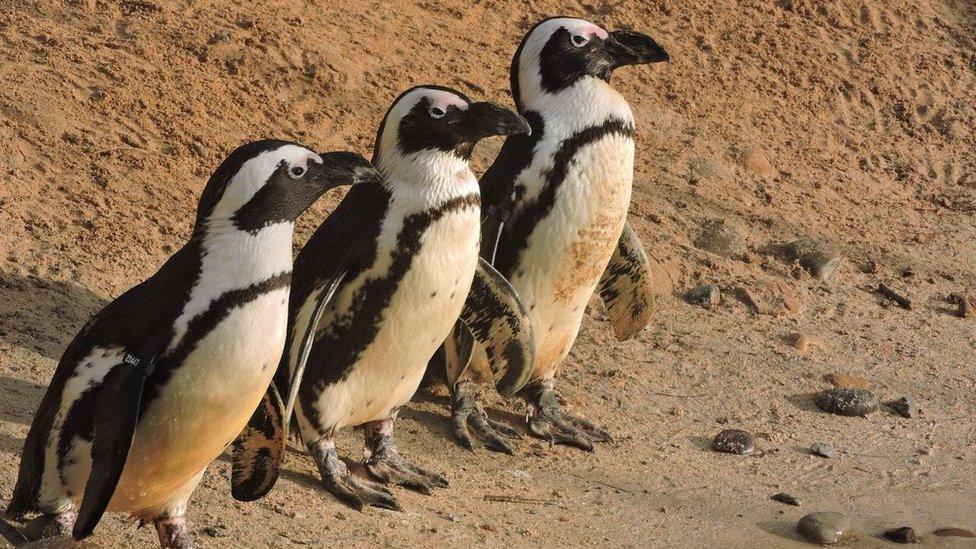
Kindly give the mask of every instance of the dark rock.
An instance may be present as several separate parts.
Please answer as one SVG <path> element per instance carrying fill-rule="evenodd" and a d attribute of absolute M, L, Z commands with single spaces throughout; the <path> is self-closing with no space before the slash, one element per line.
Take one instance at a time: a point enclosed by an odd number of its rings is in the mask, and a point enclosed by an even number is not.
<path fill-rule="evenodd" d="M 953 527 L 943 528 L 933 531 L 934 535 L 942 537 L 953 537 L 976 538 L 976 533 L 971 530 Z"/>
<path fill-rule="evenodd" d="M 694 241 L 694 245 L 700 249 L 726 257 L 736 259 L 744 256 L 746 249 L 743 239 L 737 231 L 723 220 L 712 220 L 705 223 L 700 234 Z"/>
<path fill-rule="evenodd" d="M 811 445 L 810 451 L 815 455 L 830 459 L 834 459 L 838 457 L 838 453 L 836 449 L 830 445 L 822 442 L 818 442 Z"/>
<path fill-rule="evenodd" d="M 907 544 L 918 543 L 918 538 L 913 528 L 906 526 L 888 530 L 883 533 L 884 538 L 895 543 Z"/>
<path fill-rule="evenodd" d="M 712 446 L 715 451 L 743 455 L 748 455 L 755 452 L 755 441 L 751 434 L 745 431 L 737 429 L 726 429 L 719 433 L 713 440 Z"/>
<path fill-rule="evenodd" d="M 800 501 L 793 496 L 787 493 L 778 493 L 771 496 L 771 499 L 775 501 L 789 505 L 796 506 L 800 506 Z"/>
<path fill-rule="evenodd" d="M 817 512 L 806 515 L 799 520 L 795 530 L 810 542 L 827 545 L 834 544 L 851 538 L 853 534 L 852 524 L 849 518 L 845 515 L 833 512 Z"/>
<path fill-rule="evenodd" d="M 708 284 L 699 286 L 686 293 L 685 297 L 689 304 L 697 305 L 709 310 L 714 310 L 720 305 L 722 298 L 721 291 L 719 287 L 715 285 Z"/>
<path fill-rule="evenodd" d="M 858 389 L 834 388 L 822 391 L 815 396 L 814 402 L 822 411 L 845 416 L 862 416 L 878 410 L 879 405 L 879 399 L 874 393 L 868 390 Z"/>
<path fill-rule="evenodd" d="M 920 413 L 920 408 L 913 398 L 906 395 L 896 400 L 886 403 L 890 408 L 903 417 L 908 418 L 912 418 L 917 417 Z"/>

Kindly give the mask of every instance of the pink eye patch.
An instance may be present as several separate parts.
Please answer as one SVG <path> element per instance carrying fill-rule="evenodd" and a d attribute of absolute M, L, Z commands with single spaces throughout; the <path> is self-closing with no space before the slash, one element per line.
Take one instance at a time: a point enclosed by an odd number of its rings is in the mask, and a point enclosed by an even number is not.
<path fill-rule="evenodd" d="M 469 104 L 453 93 L 439 90 L 431 90 L 426 95 L 431 108 L 435 107 L 440 108 L 443 112 L 447 112 L 449 106 L 454 106 L 461 110 L 466 110 Z"/>

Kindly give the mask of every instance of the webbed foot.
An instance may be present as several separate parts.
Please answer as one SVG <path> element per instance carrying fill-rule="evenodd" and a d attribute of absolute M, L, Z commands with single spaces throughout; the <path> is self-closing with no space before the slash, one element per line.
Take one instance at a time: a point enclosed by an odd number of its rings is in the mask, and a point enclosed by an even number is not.
<path fill-rule="evenodd" d="M 534 382 L 522 390 L 528 409 L 527 420 L 530 432 L 536 436 L 560 444 L 572 446 L 592 452 L 594 443 L 612 441 L 609 432 L 595 425 L 587 419 L 569 414 L 563 411 L 553 389 L 553 380 L 547 379 L 538 382 Z"/>
<path fill-rule="evenodd" d="M 446 478 L 435 472 L 428 471 L 405 460 L 398 452 L 394 443 L 392 434 L 394 419 L 388 418 L 364 425 L 365 442 L 364 453 L 364 464 L 368 472 L 383 483 L 400 485 L 428 495 L 432 493 L 434 488 L 444 488 L 448 486 L 448 482 Z"/>
<path fill-rule="evenodd" d="M 161 549 L 192 549 L 194 546 L 194 541 L 188 530 L 185 517 L 181 516 L 180 517 L 164 518 L 155 519 L 154 524 L 159 540 Z"/>
<path fill-rule="evenodd" d="M 397 511 L 401 510 L 392 492 L 383 485 L 358 478 L 349 472 L 344 462 L 339 458 L 333 440 L 323 438 L 318 441 L 308 444 L 309 451 L 317 465 L 325 489 L 357 510 L 361 510 L 366 506 L 373 506 Z"/>
<path fill-rule="evenodd" d="M 60 513 L 44 514 L 35 518 L 28 522 L 21 532 L 24 538 L 29 541 L 37 541 L 43 539 L 62 537 L 71 537 L 74 524 L 78 514 L 72 510 Z"/>
<path fill-rule="evenodd" d="M 480 440 L 483 445 L 491 450 L 513 455 L 514 449 L 511 439 L 518 437 L 518 432 L 512 428 L 489 418 L 478 400 L 474 385 L 471 381 L 461 381 L 456 384 L 452 394 L 452 416 L 454 427 L 454 435 L 463 446 L 469 450 L 474 451 L 475 447 L 475 439 Z"/>

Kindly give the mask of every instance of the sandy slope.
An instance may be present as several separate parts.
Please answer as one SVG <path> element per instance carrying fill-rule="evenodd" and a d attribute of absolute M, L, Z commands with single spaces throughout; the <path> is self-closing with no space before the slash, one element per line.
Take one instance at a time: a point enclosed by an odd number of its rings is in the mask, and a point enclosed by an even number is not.
<path fill-rule="evenodd" d="M 911 524 L 924 534 L 944 524 L 976 528 L 976 359 L 976 322 L 953 317 L 945 295 L 976 286 L 976 8 L 970 1 L 904 0 L 636 2 L 409 1 L 349 3 L 273 0 L 254 10 L 242 1 L 76 0 L 0 2 L 0 458 L 0 498 L 10 497 L 23 436 L 58 357 L 76 330 L 101 304 L 150 274 L 187 237 L 204 178 L 224 153 L 246 139 L 279 135 L 328 149 L 370 150 L 377 122 L 398 91 L 417 83 L 441 83 L 508 104 L 506 71 L 523 30 L 540 17 L 563 12 L 652 32 L 673 54 L 671 66 L 621 70 L 614 81 L 632 103 L 638 122 L 638 161 L 631 221 L 660 265 L 661 307 L 652 326 L 632 342 L 615 343 L 599 304 L 594 304 L 562 376 L 568 405 L 611 427 L 619 439 L 589 455 L 524 439 L 516 457 L 466 453 L 450 440 L 444 391 L 425 396 L 406 411 L 399 429 L 401 450 L 451 477 L 452 487 L 429 498 L 398 489 L 406 513 L 352 512 L 317 488 L 313 463 L 304 453 L 291 452 L 283 482 L 263 501 L 243 506 L 230 500 L 227 462 L 217 462 L 197 493 L 189 514 L 203 546 L 510 544 L 723 547 L 792 545 L 790 527 L 805 511 L 831 509 L 852 514 L 864 548 L 884 543 L 872 537 L 885 527 Z M 865 375 L 884 399 L 911 393 L 924 407 L 921 419 L 904 419 L 883 411 L 859 420 L 818 413 L 809 397 L 835 369 Z M 823 236 L 847 257 L 836 282 L 828 286 L 766 252 L 770 245 L 802 236 Z M 728 259 L 693 248 L 702 223 L 718 217 L 739 229 L 751 253 L 747 261 Z M 683 303 L 679 293 L 703 281 L 750 292 L 758 311 L 731 295 L 714 313 Z M 764 455 L 746 458 L 708 452 L 709 438 L 728 425 L 757 433 Z M 103 523 L 93 541 L 108 547 L 151 544 L 155 535 L 114 516 Z M 890 306 L 870 290 L 884 279 L 915 301 L 911 312 Z M 812 457 L 803 449 L 818 440 L 832 442 L 843 454 L 834 462 Z M 322 219 L 338 198 L 330 195 L 304 219 L 302 237 Z M 548 500 L 527 505 L 484 501 L 484 495 L 515 495 Z M 799 509 L 768 501 L 769 494 L 786 490 L 803 499 Z M 795 293 L 800 312 L 782 313 L 779 283 Z M 518 405 L 495 401 L 492 413 L 517 421 Z M 816 341 L 803 355 L 788 342 L 799 331 Z M 479 148 L 478 169 L 486 167 L 498 142 Z M 348 456 L 359 455 L 357 436 L 342 440 Z M 880 272 L 862 272 L 871 259 Z"/>

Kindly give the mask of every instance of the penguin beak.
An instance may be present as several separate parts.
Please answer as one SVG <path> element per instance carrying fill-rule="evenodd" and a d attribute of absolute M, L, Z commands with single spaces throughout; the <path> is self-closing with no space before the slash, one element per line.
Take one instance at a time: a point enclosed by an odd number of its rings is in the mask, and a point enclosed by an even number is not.
<path fill-rule="evenodd" d="M 320 154 L 323 162 L 319 169 L 318 179 L 326 188 L 332 188 L 349 184 L 357 184 L 381 180 L 381 176 L 369 161 L 357 154 L 343 151 L 329 152 Z"/>
<path fill-rule="evenodd" d="M 651 37 L 642 33 L 626 30 L 619 30 L 611 33 L 603 45 L 604 51 L 611 68 L 612 69 L 627 65 L 647 64 L 670 61 L 670 55 Z"/>
<path fill-rule="evenodd" d="M 531 134 L 531 128 L 525 119 L 511 110 L 496 104 L 488 102 L 478 102 L 469 104 L 468 109 L 458 112 L 457 119 L 452 122 L 453 129 L 460 142 L 474 142 L 483 138 L 491 136 L 523 134 Z"/>

